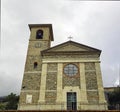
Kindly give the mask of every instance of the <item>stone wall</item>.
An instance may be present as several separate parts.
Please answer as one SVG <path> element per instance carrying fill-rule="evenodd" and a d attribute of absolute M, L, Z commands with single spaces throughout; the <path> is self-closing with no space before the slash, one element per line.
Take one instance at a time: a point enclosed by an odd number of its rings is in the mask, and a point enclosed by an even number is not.
<path fill-rule="evenodd" d="M 40 83 L 41 79 L 40 81 L 41 77 L 41 73 L 25 73 L 24 76 L 21 90 L 19 104 L 27 104 L 26 101 L 26 96 L 28 95 L 32 95 L 32 100 L 31 104 L 37 104 L 39 96 Z"/>
<path fill-rule="evenodd" d="M 86 83 L 87 97 L 89 104 L 98 104 L 99 102 L 98 88 L 97 83 L 97 78 L 96 74 L 95 63 L 91 62 L 92 63 L 88 62 L 90 63 L 85 63 L 85 73 Z"/>
<path fill-rule="evenodd" d="M 88 72 L 86 71 L 85 75 L 86 79 L 86 88 L 89 90 L 93 90 L 98 88 L 97 85 L 96 73 L 94 71 Z"/>
<path fill-rule="evenodd" d="M 96 71 L 95 68 L 95 63 L 85 63 L 85 71 L 86 85 L 86 89 L 88 90 L 92 90 L 93 88 L 93 90 L 98 88 L 97 85 Z"/>
<path fill-rule="evenodd" d="M 55 71 L 53 72 L 57 71 L 57 63 L 48 63 L 47 67 L 47 71 L 50 72 Z"/>
<path fill-rule="evenodd" d="M 39 95 L 39 91 L 21 91 L 19 103 L 21 104 L 28 105 L 30 105 L 26 103 L 26 96 L 28 95 L 32 95 L 32 100 L 31 104 L 37 104 L 38 102 Z"/>
<path fill-rule="evenodd" d="M 47 64 L 47 72 L 46 76 L 47 74 L 46 79 L 46 86 L 45 99 L 45 103 L 48 104 L 55 104 L 56 103 L 57 91 L 56 93 L 57 87 L 57 70 L 58 66 L 57 63 L 51 63 Z"/>
<path fill-rule="evenodd" d="M 41 79 L 40 81 L 41 77 L 41 73 L 25 73 L 24 76 L 22 86 L 22 90 L 39 90 L 40 88 L 40 83 Z"/>
<path fill-rule="evenodd" d="M 89 104 L 98 104 L 99 102 L 98 91 L 87 91 L 87 97 Z"/>
<path fill-rule="evenodd" d="M 56 94 L 57 96 L 56 91 L 51 91 L 53 92 L 46 92 L 45 95 L 45 103 L 48 104 L 55 104 L 56 102 Z"/>
<path fill-rule="evenodd" d="M 57 63 L 51 63 L 47 65 L 47 70 L 46 83 L 46 90 L 56 90 L 57 88 L 57 65 L 58 67 Z"/>
<path fill-rule="evenodd" d="M 62 84 L 63 90 L 65 86 L 73 86 L 71 87 L 79 86 L 80 88 L 80 77 L 73 77 L 63 76 L 63 86 Z"/>
<path fill-rule="evenodd" d="M 56 90 L 57 88 L 57 72 L 49 72 L 47 73 L 46 84 L 46 90 Z"/>
<path fill-rule="evenodd" d="M 27 58 L 25 67 L 25 71 L 41 71 L 41 59 L 40 55 L 27 55 Z M 34 63 L 37 62 L 37 66 L 38 67 L 34 68 Z"/>

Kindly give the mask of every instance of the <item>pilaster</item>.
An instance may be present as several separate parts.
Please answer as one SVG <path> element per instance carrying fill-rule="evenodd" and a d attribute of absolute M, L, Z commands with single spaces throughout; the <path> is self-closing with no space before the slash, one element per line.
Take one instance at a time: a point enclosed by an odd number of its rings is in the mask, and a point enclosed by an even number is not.
<path fill-rule="evenodd" d="M 99 103 L 105 103 L 106 102 L 105 99 L 103 86 L 102 81 L 102 77 L 100 67 L 100 63 L 95 63 L 96 72 L 97 78 L 98 91 L 99 97 Z"/>
<path fill-rule="evenodd" d="M 46 80 L 47 68 L 47 64 L 42 64 L 42 71 L 41 78 L 40 91 L 39 98 L 38 102 L 40 103 L 44 103 L 45 101 L 45 94 L 46 84 Z"/>
<path fill-rule="evenodd" d="M 80 81 L 81 93 L 82 97 L 81 95 L 81 103 L 88 103 L 87 97 L 86 86 L 85 73 L 85 64 L 84 63 L 80 63 L 79 67 L 80 65 Z"/>
<path fill-rule="evenodd" d="M 62 101 L 62 74 L 63 64 L 62 63 L 58 63 L 58 68 L 57 81 L 57 98 L 56 102 L 58 102 L 58 103 Z"/>

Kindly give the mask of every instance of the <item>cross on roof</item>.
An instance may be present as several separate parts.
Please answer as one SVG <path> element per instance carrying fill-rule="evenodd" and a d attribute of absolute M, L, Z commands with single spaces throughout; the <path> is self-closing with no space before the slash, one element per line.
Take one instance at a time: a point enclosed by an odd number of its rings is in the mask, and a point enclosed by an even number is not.
<path fill-rule="evenodd" d="M 74 38 L 71 36 L 68 37 L 69 41 L 70 40 Z"/>

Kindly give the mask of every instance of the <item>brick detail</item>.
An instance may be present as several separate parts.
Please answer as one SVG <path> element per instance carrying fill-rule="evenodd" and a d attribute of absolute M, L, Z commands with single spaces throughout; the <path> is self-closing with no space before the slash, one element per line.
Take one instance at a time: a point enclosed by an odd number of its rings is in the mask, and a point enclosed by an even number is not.
<path fill-rule="evenodd" d="M 41 59 L 40 55 L 27 55 L 27 58 L 25 67 L 25 71 L 41 71 Z M 37 68 L 34 68 L 34 63 L 37 62 L 38 63 Z"/>
<path fill-rule="evenodd" d="M 26 95 L 32 95 L 32 103 L 30 104 L 37 104 L 38 103 L 39 93 L 40 92 L 36 92 L 32 91 L 34 92 L 30 91 L 32 92 L 21 92 L 20 97 L 19 103 L 22 104 L 26 104 L 27 106 L 26 101 Z"/>
<path fill-rule="evenodd" d="M 89 104 L 95 104 L 99 103 L 99 100 L 98 91 L 87 91 L 87 97 Z"/>
<path fill-rule="evenodd" d="M 57 71 L 57 63 L 51 63 L 47 65 L 47 68 L 48 72 L 51 71 Z"/>
<path fill-rule="evenodd" d="M 90 62 L 92 63 L 85 63 L 85 70 L 95 70 L 95 63 L 94 63 Z"/>
<path fill-rule="evenodd" d="M 57 88 L 57 72 L 49 72 L 47 73 L 46 84 L 46 90 L 56 90 Z"/>
<path fill-rule="evenodd" d="M 97 89 L 98 88 L 97 85 L 97 81 L 95 67 L 95 63 L 85 63 L 85 71 L 86 85 L 86 89 L 88 90 Z"/>
<path fill-rule="evenodd" d="M 57 63 L 50 63 L 47 65 L 47 69 L 48 73 L 47 71 L 46 84 L 46 90 L 56 90 L 57 88 L 57 70 L 58 66 Z"/>
<path fill-rule="evenodd" d="M 27 73 L 29 74 L 24 74 L 23 82 L 22 86 L 22 90 L 39 90 L 40 89 L 40 85 L 41 79 L 40 81 L 41 77 L 41 74 L 39 73 Z"/>
<path fill-rule="evenodd" d="M 55 104 L 56 103 L 56 99 L 57 93 L 55 92 L 46 92 L 45 95 L 45 103 L 48 104 Z"/>
<path fill-rule="evenodd" d="M 80 88 L 80 77 L 72 77 L 72 78 L 67 76 L 63 76 L 63 88 L 66 86 L 79 86 Z"/>
<path fill-rule="evenodd" d="M 98 88 L 97 85 L 96 73 L 94 72 L 87 72 L 85 73 L 86 81 L 86 87 L 88 90 L 97 89 Z"/>

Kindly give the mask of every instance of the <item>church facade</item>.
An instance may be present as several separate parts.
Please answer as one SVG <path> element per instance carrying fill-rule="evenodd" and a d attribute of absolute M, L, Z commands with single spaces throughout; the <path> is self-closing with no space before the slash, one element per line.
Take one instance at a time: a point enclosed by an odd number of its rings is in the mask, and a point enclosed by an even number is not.
<path fill-rule="evenodd" d="M 53 35 L 52 25 L 50 24 L 31 24 L 29 25 L 30 31 L 30 36 L 27 54 L 24 73 L 21 90 L 19 103 L 18 110 L 107 110 L 107 105 L 104 94 L 104 89 L 103 89 L 101 72 L 100 63 L 100 58 L 101 50 L 90 47 L 70 40 L 66 42 L 53 47 L 51 47 L 51 41 L 53 41 L 54 40 Z"/>

